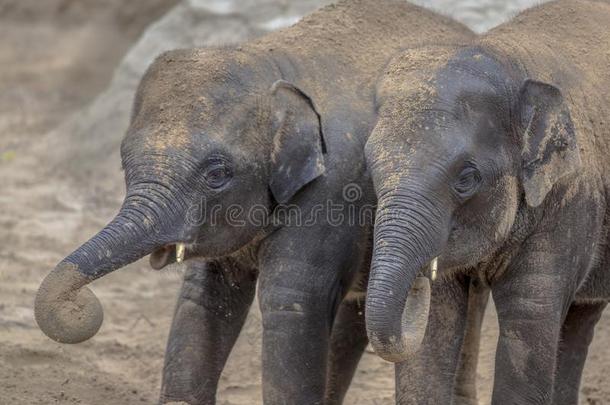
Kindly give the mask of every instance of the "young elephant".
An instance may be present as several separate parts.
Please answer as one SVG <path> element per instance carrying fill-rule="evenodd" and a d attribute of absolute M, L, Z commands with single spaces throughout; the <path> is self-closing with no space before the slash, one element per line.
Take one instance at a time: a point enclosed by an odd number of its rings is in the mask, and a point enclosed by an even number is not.
<path fill-rule="evenodd" d="M 405 46 L 427 40 L 442 43 L 469 40 L 471 32 L 459 24 L 403 1 L 351 0 L 321 10 L 292 27 L 238 48 L 171 51 L 159 57 L 144 76 L 135 99 L 132 121 L 121 149 L 127 187 L 125 202 L 113 222 L 58 264 L 42 283 L 35 304 L 35 318 L 43 331 L 58 342 L 77 343 L 94 336 L 102 322 L 102 306 L 85 285 L 152 252 L 151 263 L 157 269 L 178 258 L 205 257 L 208 263 L 192 259 L 177 309 L 168 345 L 161 401 L 186 401 L 192 404 L 212 404 L 220 373 L 247 314 L 259 277 L 259 297 L 263 320 L 263 395 L 265 404 L 321 404 L 327 391 L 328 402 L 340 402 L 367 340 L 358 304 L 348 302 L 337 310 L 358 274 L 369 270 L 371 226 L 349 215 L 352 211 L 361 214 L 375 201 L 362 150 L 375 121 L 374 86 L 379 72 L 393 53 Z M 338 340 L 330 342 L 332 327 Z M 327 375 L 333 385 L 326 388 Z"/>
<path fill-rule="evenodd" d="M 379 120 L 364 150 L 379 200 L 376 220 L 372 266 L 366 302 L 366 325 L 372 345 L 383 358 L 393 361 L 405 360 L 418 349 L 410 344 L 413 324 L 402 315 L 412 285 L 417 293 L 428 282 L 417 274 L 429 263 L 437 264 L 439 277 L 457 282 L 466 274 L 477 274 L 491 287 L 500 325 L 492 404 L 577 404 L 580 378 L 594 327 L 610 297 L 610 252 L 606 222 L 609 214 L 610 160 L 610 29 L 610 1 L 562 0 L 531 9 L 466 47 L 423 47 L 405 52 L 390 64 L 378 87 Z M 424 367 L 415 355 L 404 373 L 427 384 L 405 386 L 404 403 L 425 404 L 449 403 L 439 399 L 434 380 L 415 376 L 431 371 L 444 379 L 443 358 L 434 354 L 460 350 L 454 337 L 442 332 L 442 324 L 457 315 L 450 304 L 440 310 L 431 306 L 427 337 L 419 351 L 429 356 Z M 448 297 L 457 309 L 465 305 L 466 295 L 457 293 Z M 426 315 L 427 303 L 410 305 L 421 310 L 419 317 Z M 403 314 L 418 320 L 418 314 Z"/>

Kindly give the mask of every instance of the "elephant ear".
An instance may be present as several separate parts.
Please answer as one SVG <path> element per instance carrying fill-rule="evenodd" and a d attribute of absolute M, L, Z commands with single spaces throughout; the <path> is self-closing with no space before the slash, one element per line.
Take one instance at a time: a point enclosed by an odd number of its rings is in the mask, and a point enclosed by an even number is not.
<path fill-rule="evenodd" d="M 520 92 L 518 108 L 522 133 L 522 156 L 523 168 L 522 181 L 528 205 L 535 207 L 540 205 L 553 186 L 563 177 L 575 171 L 580 167 L 581 161 L 574 128 L 569 111 L 560 90 L 552 85 L 528 79 L 523 84 Z"/>
<path fill-rule="evenodd" d="M 294 85 L 283 80 L 279 80 L 273 84 L 271 90 L 273 114 L 273 127 L 275 132 L 271 160 L 272 164 L 269 185 L 275 199 L 280 203 L 286 203 L 303 187 L 318 177 L 325 173 L 324 155 L 325 147 L 322 129 L 321 118 L 314 105 L 312 99 Z"/>

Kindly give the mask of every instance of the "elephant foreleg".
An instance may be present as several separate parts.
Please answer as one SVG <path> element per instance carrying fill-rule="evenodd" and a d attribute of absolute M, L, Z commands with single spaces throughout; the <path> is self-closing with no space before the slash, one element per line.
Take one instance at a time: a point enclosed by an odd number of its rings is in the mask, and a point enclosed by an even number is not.
<path fill-rule="evenodd" d="M 466 323 L 466 329 L 460 356 L 460 361 L 455 380 L 453 405 L 478 405 L 476 385 L 477 369 L 482 325 L 485 312 L 489 298 L 489 288 L 482 283 L 478 278 L 472 278 L 470 281 L 468 301 L 468 311 Z"/>
<path fill-rule="evenodd" d="M 593 338 L 595 325 L 599 320 L 607 304 L 603 303 L 579 304 L 574 303 L 570 308 L 562 326 L 553 399 L 553 405 L 578 405 L 579 392 L 581 377 L 586 359 L 589 346 Z"/>
<path fill-rule="evenodd" d="M 433 283 L 428 325 L 424 339 L 420 348 L 414 358 L 404 362 L 396 364 L 396 403 L 402 405 L 427 405 L 450 404 L 453 396 L 453 387 L 455 374 L 460 355 L 465 330 L 468 307 L 469 279 L 465 277 L 453 277 L 445 280 L 440 280 Z"/>
<path fill-rule="evenodd" d="M 332 320 L 335 304 L 339 298 L 338 285 L 324 280 L 324 275 L 338 272 L 310 266 L 302 262 L 294 262 L 282 260 L 278 264 L 263 266 L 258 294 L 263 323 L 263 393 L 264 403 L 271 405 L 302 404 L 321 405 L 324 400 L 328 357 Z"/>
<path fill-rule="evenodd" d="M 502 276 L 492 284 L 492 292 L 498 315 L 499 335 L 496 353 L 494 384 L 492 400 L 492 405 L 525 404 L 551 405 L 561 325 L 573 294 L 566 285 L 564 274 L 570 274 L 563 269 L 561 264 L 570 263 L 570 259 L 538 248 L 539 241 L 533 237 L 529 240 L 536 249 L 526 250 Z"/>
<path fill-rule="evenodd" d="M 210 262 L 190 260 L 178 301 L 166 350 L 160 403 L 183 401 L 191 405 L 214 405 L 219 378 L 228 356 L 243 325 L 255 293 L 256 275 L 254 271 L 240 269 L 232 262 Z"/>
<path fill-rule="evenodd" d="M 361 299 L 353 299 L 348 295 L 340 305 L 332 329 L 328 364 L 327 381 L 325 397 L 325 405 L 338 405 L 342 404 L 359 362 L 368 342 L 366 331 L 364 312 L 364 293 Z"/>

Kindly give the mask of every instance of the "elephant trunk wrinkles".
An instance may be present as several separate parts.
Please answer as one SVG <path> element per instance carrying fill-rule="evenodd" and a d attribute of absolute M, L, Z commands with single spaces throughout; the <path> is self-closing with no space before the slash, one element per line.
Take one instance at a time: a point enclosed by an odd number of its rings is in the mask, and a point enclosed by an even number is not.
<path fill-rule="evenodd" d="M 149 254 L 157 247 L 170 242 L 171 232 L 164 231 L 170 224 L 169 218 L 163 218 L 163 208 L 142 195 L 133 194 L 127 197 L 119 213 L 105 228 L 59 263 L 54 270 L 46 276 L 39 289 L 35 301 L 35 318 L 42 331 L 52 339 L 61 343 L 78 343 L 88 339 L 95 335 L 101 326 L 103 319 L 103 312 L 100 302 L 86 285 L 90 282 Z"/>
<path fill-rule="evenodd" d="M 439 212 L 423 194 L 403 189 L 390 193 L 381 193 L 375 227 L 374 250 L 366 303 L 366 326 L 370 341 L 377 354 L 386 360 L 394 362 L 405 361 L 417 351 L 423 339 L 427 325 L 430 302 L 430 283 L 427 277 L 418 276 L 422 268 L 432 261 L 443 243 L 442 221 Z"/>

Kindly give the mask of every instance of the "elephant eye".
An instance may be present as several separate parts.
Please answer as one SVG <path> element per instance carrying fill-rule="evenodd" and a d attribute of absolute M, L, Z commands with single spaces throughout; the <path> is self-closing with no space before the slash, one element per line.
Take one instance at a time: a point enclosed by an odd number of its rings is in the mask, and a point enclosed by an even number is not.
<path fill-rule="evenodd" d="M 455 191 L 463 198 L 467 198 L 472 196 L 477 190 L 482 180 L 481 172 L 474 166 L 470 164 L 463 168 L 454 187 Z"/>
<path fill-rule="evenodd" d="M 232 173 L 229 167 L 227 167 L 224 163 L 220 162 L 216 162 L 210 164 L 206 170 L 204 176 L 207 186 L 213 189 L 218 189 L 222 187 L 227 184 L 232 177 Z"/>

